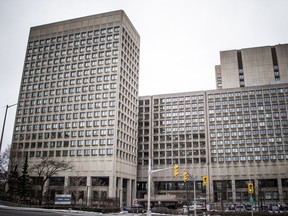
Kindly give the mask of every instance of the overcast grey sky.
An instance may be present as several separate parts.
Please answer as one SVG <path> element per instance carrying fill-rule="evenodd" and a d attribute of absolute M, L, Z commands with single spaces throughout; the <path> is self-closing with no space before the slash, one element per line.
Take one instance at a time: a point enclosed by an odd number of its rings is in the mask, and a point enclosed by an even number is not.
<path fill-rule="evenodd" d="M 219 62 L 219 51 L 252 47 L 287 43 L 288 37 L 288 0 L 283 0 L 0 0 L 0 91 L 0 126 L 1 132 L 5 110 L 5 106 L 13 104 L 17 102 L 26 48 L 30 27 L 64 20 L 116 10 L 123 9 L 141 36 L 140 61 L 140 95 L 149 95 L 213 89 L 215 88 L 214 68 Z M 2 149 L 11 143 L 16 107 L 9 108 Z"/>

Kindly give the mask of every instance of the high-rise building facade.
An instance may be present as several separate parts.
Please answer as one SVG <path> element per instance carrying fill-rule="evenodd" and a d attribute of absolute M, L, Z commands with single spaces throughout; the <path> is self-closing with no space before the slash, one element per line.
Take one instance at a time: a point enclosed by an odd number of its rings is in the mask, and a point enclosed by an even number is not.
<path fill-rule="evenodd" d="M 153 170 L 162 170 L 152 174 L 152 201 L 170 204 L 184 203 L 193 199 L 189 194 L 193 187 L 191 178 L 184 184 L 183 171 L 195 177 L 195 185 L 198 199 L 208 202 L 248 202 L 247 183 L 252 182 L 255 188 L 254 198 L 258 203 L 288 201 L 288 122 L 287 118 L 288 98 L 288 44 L 220 52 L 221 64 L 216 66 L 216 76 L 217 90 L 213 90 L 146 96 L 138 97 L 140 37 L 123 10 L 106 13 L 34 27 L 30 30 L 16 116 L 12 147 L 19 161 L 28 156 L 29 165 L 38 164 L 42 158 L 70 161 L 74 170 L 62 172 L 48 180 L 47 185 L 55 186 L 55 193 L 64 193 L 59 188 L 68 187 L 75 178 L 81 178 L 77 193 L 76 202 L 81 199 L 89 205 L 98 200 L 107 197 L 120 199 L 119 205 L 132 205 L 132 199 L 137 197 L 139 201 L 147 202 L 148 165 L 151 160 Z M 173 164 L 179 164 L 179 176 L 173 176 Z M 202 183 L 202 176 L 207 176 L 208 184 L 204 187 Z M 40 197 L 39 190 L 32 191 L 33 197 Z"/>
<path fill-rule="evenodd" d="M 152 170 L 171 169 L 153 174 L 152 180 L 152 200 L 170 203 L 183 202 L 187 201 L 187 184 L 184 183 L 183 176 L 184 171 L 196 176 L 196 183 L 197 197 L 206 198 L 206 201 L 214 202 L 249 203 L 247 188 L 248 181 L 255 185 L 255 199 L 259 202 L 280 202 L 288 200 L 288 128 L 287 112 L 288 84 L 283 84 L 272 85 L 192 92 L 140 97 L 139 114 L 138 181 L 137 186 L 137 195 L 140 200 L 147 201 L 147 174 L 149 158 L 152 162 Z M 179 164 L 179 177 L 173 177 L 173 164 Z M 202 176 L 208 176 L 208 185 L 204 189 L 202 182 Z"/>
<path fill-rule="evenodd" d="M 217 89 L 233 88 L 254 86 L 261 85 L 266 85 L 280 83 L 288 83 L 288 44 L 278 44 L 280 45 L 249 48 L 238 50 L 220 51 L 220 65 L 215 66 L 216 81 Z"/>
<path fill-rule="evenodd" d="M 223 87 L 213 90 L 146 96 L 141 96 L 139 100 L 138 160 L 137 193 L 139 200 L 147 201 L 147 174 L 149 158 L 152 162 L 152 170 L 165 170 L 153 173 L 152 178 L 152 191 L 151 200 L 169 204 L 181 203 L 193 200 L 188 194 L 192 191 L 192 179 L 188 177 L 188 183 L 184 183 L 183 175 L 185 171 L 196 178 L 196 189 L 199 200 L 204 199 L 209 202 L 236 203 L 249 203 L 248 183 L 252 182 L 254 186 L 253 196 L 257 204 L 288 201 L 288 122 L 287 117 L 288 85 L 286 81 L 288 75 L 287 60 L 288 46 L 285 44 L 274 47 L 252 48 L 242 50 L 243 66 L 239 68 L 237 53 L 241 56 L 238 51 L 221 51 L 221 65 L 216 66 L 216 72 Z M 173 164 L 179 164 L 179 177 L 173 177 Z M 240 85 L 239 70 L 244 74 L 244 86 Z M 203 175 L 208 177 L 208 184 L 204 188 L 202 179 Z M 277 55 L 277 60 L 273 58 Z M 165 169 L 170 167 L 170 171 Z"/>
<path fill-rule="evenodd" d="M 68 186 L 74 177 L 82 177 L 78 195 L 75 199 L 93 203 L 93 200 L 108 197 L 120 198 L 120 203 L 125 205 L 135 198 L 136 192 L 138 103 L 139 61 L 140 37 L 124 11 L 116 11 L 39 26 L 31 27 L 28 43 L 19 96 L 12 147 L 16 152 L 19 159 L 23 158 L 27 155 L 30 166 L 47 157 L 71 162 L 74 170 L 63 172 L 49 179 L 48 185 L 61 186 Z M 35 197 L 40 196 L 39 191 L 32 191 Z M 55 191 L 61 193 L 64 191 Z"/>

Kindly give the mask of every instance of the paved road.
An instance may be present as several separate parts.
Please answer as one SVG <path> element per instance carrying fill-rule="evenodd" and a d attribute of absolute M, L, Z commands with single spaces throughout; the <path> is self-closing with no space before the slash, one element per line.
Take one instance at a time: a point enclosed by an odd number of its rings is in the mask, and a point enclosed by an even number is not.
<path fill-rule="evenodd" d="M 41 216 L 60 216 L 59 213 L 47 212 L 31 211 L 25 210 L 25 211 L 17 209 L 10 209 L 0 208 L 0 215 L 3 216 Z"/>
<path fill-rule="evenodd" d="M 137 214 L 130 213 L 106 214 L 97 213 L 93 212 L 75 211 L 49 209 L 26 208 L 17 207 L 1 206 L 0 204 L 0 216 L 80 216 L 78 215 L 85 216 L 113 216 L 117 215 L 128 216 L 136 216 Z M 138 216 L 140 216 L 143 214 L 138 214 Z"/>
<path fill-rule="evenodd" d="M 100 214 L 88 212 L 75 211 L 71 211 L 65 210 L 67 211 L 43 209 L 31 208 L 24 208 L 12 207 L 0 206 L 0 215 L 3 216 L 77 216 L 82 215 L 82 216 L 86 215 L 93 216 L 101 215 Z"/>

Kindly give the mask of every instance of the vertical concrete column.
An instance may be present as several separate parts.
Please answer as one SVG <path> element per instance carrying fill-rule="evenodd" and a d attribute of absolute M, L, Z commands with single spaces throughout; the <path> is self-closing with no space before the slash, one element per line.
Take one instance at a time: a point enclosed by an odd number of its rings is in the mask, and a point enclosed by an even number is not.
<path fill-rule="evenodd" d="M 67 189 L 69 186 L 69 177 L 67 176 L 65 176 L 64 183 L 64 191 L 66 189 L 67 191 Z M 66 191 L 65 191 L 63 192 L 66 193 L 68 192 Z"/>
<path fill-rule="evenodd" d="M 118 176 L 118 180 L 117 183 L 118 181 L 117 190 L 117 195 L 119 199 L 119 202 L 120 208 L 123 204 L 123 178 L 119 177 Z"/>
<path fill-rule="evenodd" d="M 131 182 L 132 188 L 132 198 L 131 203 L 132 201 L 132 200 L 137 198 L 136 193 L 137 189 L 135 188 L 137 187 L 136 183 L 136 179 L 132 179 L 132 184 Z"/>
<path fill-rule="evenodd" d="M 116 182 L 117 184 L 117 177 L 115 176 L 109 176 L 109 197 L 116 197 L 116 193 L 117 187 Z"/>
<path fill-rule="evenodd" d="M 127 203 L 125 203 L 126 206 L 130 206 L 132 202 L 132 179 L 127 179 L 127 198 L 126 196 Z"/>
<path fill-rule="evenodd" d="M 208 185 L 206 189 L 207 190 L 208 188 L 208 191 L 206 192 L 208 195 L 208 203 L 210 203 L 214 202 L 214 193 L 213 180 L 210 178 L 208 178 Z"/>
<path fill-rule="evenodd" d="M 235 203 L 236 203 L 236 189 L 235 180 L 234 176 L 231 176 L 231 180 L 232 194 L 232 202 Z"/>
<path fill-rule="evenodd" d="M 283 191 L 282 182 L 281 178 L 279 178 L 277 179 L 278 183 L 278 188 L 279 198 L 279 202 L 283 202 Z"/>
<path fill-rule="evenodd" d="M 258 178 L 255 178 L 254 181 L 254 202 L 255 204 L 257 200 L 259 203 L 259 182 Z"/>
<path fill-rule="evenodd" d="M 91 205 L 91 192 L 92 188 L 91 181 L 91 176 L 87 176 L 86 192 L 86 205 L 89 206 Z"/>

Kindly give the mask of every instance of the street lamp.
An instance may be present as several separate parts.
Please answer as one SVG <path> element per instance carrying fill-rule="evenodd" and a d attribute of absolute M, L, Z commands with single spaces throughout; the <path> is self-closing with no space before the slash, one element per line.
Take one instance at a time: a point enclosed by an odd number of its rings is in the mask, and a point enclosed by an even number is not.
<path fill-rule="evenodd" d="M 2 130 L 0 144 L 0 151 L 1 153 L 2 144 L 4 133 L 5 126 L 6 122 L 7 112 L 9 108 L 14 106 L 18 104 L 16 103 L 17 104 L 10 105 L 6 105 L 6 108 L 4 118 Z"/>

